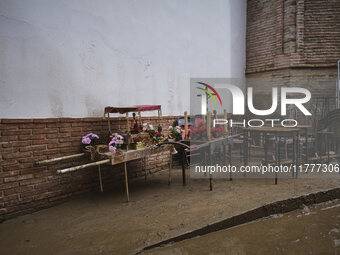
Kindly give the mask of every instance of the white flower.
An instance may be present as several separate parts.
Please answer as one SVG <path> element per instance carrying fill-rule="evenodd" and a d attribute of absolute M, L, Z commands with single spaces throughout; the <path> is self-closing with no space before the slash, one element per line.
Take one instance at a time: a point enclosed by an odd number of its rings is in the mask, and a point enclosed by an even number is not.
<path fill-rule="evenodd" d="M 154 130 L 154 129 L 153 125 L 149 125 L 150 130 Z"/>

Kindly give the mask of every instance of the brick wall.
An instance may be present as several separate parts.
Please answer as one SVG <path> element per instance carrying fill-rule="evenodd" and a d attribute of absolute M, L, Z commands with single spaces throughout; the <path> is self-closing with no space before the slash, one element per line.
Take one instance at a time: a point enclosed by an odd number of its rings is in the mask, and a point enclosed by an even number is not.
<path fill-rule="evenodd" d="M 312 94 L 312 99 L 309 104 L 310 108 L 319 108 L 309 121 L 314 123 L 320 116 L 320 112 L 327 112 L 335 108 L 335 103 L 337 68 L 337 62 L 340 58 L 340 0 L 248 0 L 247 5 L 246 78 L 274 78 L 271 83 L 264 84 L 247 82 L 247 86 L 254 86 L 254 101 L 258 109 L 267 109 L 271 101 L 271 88 L 283 86 L 299 86 L 309 89 Z M 306 118 L 297 117 L 300 123 L 307 122 Z M 323 78 L 321 83 L 319 78 Z M 280 80 L 276 78 L 285 78 Z"/>
<path fill-rule="evenodd" d="M 61 175 L 57 174 L 56 170 L 88 162 L 90 160 L 81 158 L 73 160 L 61 161 L 55 164 L 33 166 L 34 160 L 43 160 L 82 152 L 80 138 L 91 131 L 105 138 L 108 133 L 107 121 L 102 118 L 53 118 L 51 119 L 0 119 L 0 221 L 21 214 L 29 213 L 54 204 L 59 201 L 84 192 L 99 188 L 97 168 L 88 168 Z M 109 188 L 113 182 L 123 183 L 123 173 L 121 164 L 114 167 L 108 166 L 102 168 L 104 188 Z M 169 157 L 168 152 L 147 158 L 146 165 L 147 171 L 154 172 L 168 167 Z M 128 168 L 130 177 L 136 177 L 144 174 L 140 160 L 129 163 Z M 122 133 L 126 131 L 126 118 L 114 118 L 111 122 L 112 131 Z M 177 117 L 167 116 L 162 118 L 161 124 L 165 132 Z M 142 122 L 152 123 L 156 127 L 157 117 L 145 117 Z"/>
<path fill-rule="evenodd" d="M 247 74 L 287 68 L 329 67 L 335 69 L 337 60 L 340 59 L 340 31 L 339 27 L 340 21 L 340 0 L 248 0 L 247 4 L 247 33 L 246 72 Z"/>

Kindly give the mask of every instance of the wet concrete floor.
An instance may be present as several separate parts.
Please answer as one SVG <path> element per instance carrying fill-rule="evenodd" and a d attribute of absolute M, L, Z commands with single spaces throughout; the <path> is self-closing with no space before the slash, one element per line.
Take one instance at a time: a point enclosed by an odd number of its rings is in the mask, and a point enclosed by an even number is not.
<path fill-rule="evenodd" d="M 214 181 L 214 190 L 209 192 L 209 184 L 207 180 L 195 180 L 188 178 L 188 183 L 186 187 L 182 186 L 180 169 L 173 171 L 172 185 L 168 186 L 167 171 L 150 175 L 146 182 L 142 179 L 130 181 L 130 186 L 131 203 L 126 203 L 124 190 L 123 186 L 110 190 L 106 188 L 104 193 L 96 192 L 91 192 L 59 205 L 3 222 L 0 226 L 0 254 L 83 254 L 133 254 L 145 247 L 156 243 L 231 217 L 273 202 L 316 192 L 340 187 L 340 179 L 283 179 L 275 186 L 272 179 L 252 179 L 218 180 Z M 286 242 L 304 238 L 297 234 L 296 238 L 292 235 Z M 234 242 L 242 243 L 236 239 L 230 239 L 229 246 Z M 315 228 L 320 224 L 316 217 Z M 286 228 L 280 228 L 283 236 Z"/>
<path fill-rule="evenodd" d="M 158 248 L 142 253 L 147 255 L 170 254 L 181 254 L 185 255 L 190 254 L 233 254 L 237 255 L 246 254 L 328 254 L 340 254 L 340 200 L 337 200 L 308 207 L 281 215 L 280 214 L 232 228 L 208 234 L 201 237 L 190 239 L 160 248 Z"/>

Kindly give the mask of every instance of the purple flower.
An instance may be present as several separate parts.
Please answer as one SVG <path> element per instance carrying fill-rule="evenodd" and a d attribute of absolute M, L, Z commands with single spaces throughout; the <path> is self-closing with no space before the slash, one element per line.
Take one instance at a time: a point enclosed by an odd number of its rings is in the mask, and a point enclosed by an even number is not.
<path fill-rule="evenodd" d="M 93 134 L 92 133 L 91 138 L 94 138 L 99 139 L 99 136 L 95 134 Z"/>
<path fill-rule="evenodd" d="M 82 137 L 82 143 L 85 144 L 89 144 L 91 143 L 91 139 L 95 139 L 93 138 L 99 139 L 99 136 L 93 133 L 90 133 Z"/>
<path fill-rule="evenodd" d="M 85 136 L 82 138 L 82 143 L 85 144 L 90 144 L 91 143 L 91 139 Z"/>
<path fill-rule="evenodd" d="M 114 143 L 119 144 L 123 144 L 124 143 L 123 140 L 118 140 Z"/>
<path fill-rule="evenodd" d="M 111 152 L 115 152 L 116 151 L 116 147 L 112 146 L 109 146 L 109 151 Z"/>

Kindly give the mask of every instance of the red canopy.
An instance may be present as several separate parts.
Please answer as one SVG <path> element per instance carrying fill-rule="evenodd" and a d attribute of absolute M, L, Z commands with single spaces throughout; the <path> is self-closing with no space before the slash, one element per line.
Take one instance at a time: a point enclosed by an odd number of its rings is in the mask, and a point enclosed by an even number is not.
<path fill-rule="evenodd" d="M 121 114 L 129 112 L 137 112 L 148 111 L 161 110 L 161 105 L 137 105 L 135 106 L 126 106 L 116 107 L 106 106 L 104 112 L 107 113 L 119 113 Z"/>

